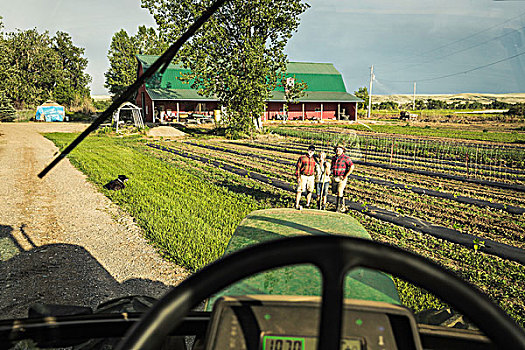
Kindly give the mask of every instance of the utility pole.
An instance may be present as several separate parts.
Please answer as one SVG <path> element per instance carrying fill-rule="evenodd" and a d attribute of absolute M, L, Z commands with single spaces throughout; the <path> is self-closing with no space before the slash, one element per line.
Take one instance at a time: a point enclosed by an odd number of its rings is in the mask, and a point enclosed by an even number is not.
<path fill-rule="evenodd" d="M 413 110 L 415 110 L 415 104 L 416 88 L 416 82 L 414 82 L 413 98 Z"/>
<path fill-rule="evenodd" d="M 367 118 L 370 118 L 371 116 L 371 105 L 372 89 L 372 85 L 374 77 L 373 70 L 373 64 L 371 67 L 370 76 L 369 93 L 368 109 Z"/>

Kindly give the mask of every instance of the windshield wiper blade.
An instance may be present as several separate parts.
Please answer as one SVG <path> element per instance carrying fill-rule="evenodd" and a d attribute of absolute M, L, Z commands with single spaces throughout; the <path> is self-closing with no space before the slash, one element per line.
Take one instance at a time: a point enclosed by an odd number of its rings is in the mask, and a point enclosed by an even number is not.
<path fill-rule="evenodd" d="M 89 127 L 85 130 L 70 144 L 47 166 L 38 174 L 38 178 L 42 178 L 64 158 L 81 142 L 92 132 L 98 128 L 107 118 L 111 116 L 116 109 L 131 96 L 134 92 L 138 90 L 145 81 L 152 76 L 162 67 L 162 71 L 165 70 L 184 43 L 193 36 L 198 29 L 228 0 L 217 0 L 200 16 L 176 42 L 172 45 L 131 85 L 99 116 L 93 122 Z"/>

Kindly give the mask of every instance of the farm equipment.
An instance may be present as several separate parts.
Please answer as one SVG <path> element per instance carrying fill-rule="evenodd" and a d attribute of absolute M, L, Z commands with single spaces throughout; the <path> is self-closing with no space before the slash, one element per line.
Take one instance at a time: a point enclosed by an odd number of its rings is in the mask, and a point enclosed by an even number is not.
<path fill-rule="evenodd" d="M 418 115 L 416 114 L 411 113 L 407 111 L 401 111 L 400 114 L 400 119 L 406 121 L 417 121 Z"/>
<path fill-rule="evenodd" d="M 525 332 L 483 294 L 439 266 L 413 254 L 372 240 L 364 228 L 348 215 L 315 210 L 272 209 L 253 212 L 240 223 L 230 241 L 223 258 L 203 268 L 157 301 L 148 297 L 128 297 L 106 302 L 94 311 L 72 306 L 44 305 L 31 309 L 30 318 L 0 321 L 0 347 L 28 344 L 50 347 L 74 346 L 75 350 L 100 349 L 251 349 L 255 350 L 312 349 L 460 349 L 464 348 L 491 349 L 495 346 L 508 349 L 524 349 Z M 411 311 L 402 305 L 391 274 L 420 285 L 462 313 L 478 326 L 481 331 L 421 324 Z M 438 312 L 425 312 L 426 319 L 441 322 L 450 315 L 449 309 Z M 206 300 L 204 311 L 190 311 Z M 183 336 L 195 336 L 196 341 L 190 342 Z"/>

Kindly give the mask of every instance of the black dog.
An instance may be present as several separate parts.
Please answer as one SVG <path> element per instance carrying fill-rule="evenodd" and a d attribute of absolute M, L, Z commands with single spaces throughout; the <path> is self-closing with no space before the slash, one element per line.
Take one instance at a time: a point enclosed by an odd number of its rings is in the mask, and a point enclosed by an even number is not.
<path fill-rule="evenodd" d="M 109 190 L 121 190 L 125 188 L 125 184 L 124 183 L 128 180 L 127 176 L 123 175 L 118 175 L 118 178 L 114 180 L 112 180 L 103 187 Z"/>

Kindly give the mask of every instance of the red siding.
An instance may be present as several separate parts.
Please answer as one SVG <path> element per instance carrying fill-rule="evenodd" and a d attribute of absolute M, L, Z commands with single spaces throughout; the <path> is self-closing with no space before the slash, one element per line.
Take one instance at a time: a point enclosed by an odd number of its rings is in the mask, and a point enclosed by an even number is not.
<path fill-rule="evenodd" d="M 290 120 L 303 120 L 303 104 L 304 106 L 304 119 L 306 120 L 321 119 L 321 103 L 305 102 L 306 103 L 290 104 L 288 114 Z M 267 106 L 267 109 L 263 116 L 263 120 L 274 120 L 278 119 L 278 116 L 283 114 L 283 103 L 269 102 Z M 336 120 L 338 113 L 338 102 L 327 102 L 322 104 L 322 120 Z M 355 120 L 355 116 L 356 102 L 352 103 L 339 103 L 339 109 L 340 115 L 346 114 L 350 116 L 349 120 Z"/>

